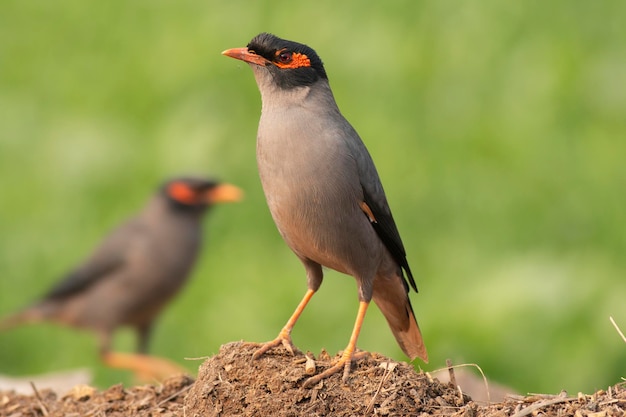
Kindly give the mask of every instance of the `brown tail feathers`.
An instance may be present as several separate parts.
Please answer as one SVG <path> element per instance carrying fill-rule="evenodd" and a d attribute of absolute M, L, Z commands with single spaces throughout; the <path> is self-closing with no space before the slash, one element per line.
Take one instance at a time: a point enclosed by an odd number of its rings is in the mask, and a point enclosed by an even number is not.
<path fill-rule="evenodd" d="M 381 285 L 375 285 L 374 290 L 373 299 L 385 317 L 388 323 L 390 328 L 403 352 L 412 359 L 419 358 L 427 363 L 428 361 L 428 354 L 423 341 L 422 335 L 414 315 L 408 295 L 401 281 L 397 279 L 397 282 L 392 281 L 388 281 Z"/>
<path fill-rule="evenodd" d="M 45 320 L 41 313 L 36 309 L 32 308 L 28 308 L 0 319 L 0 331 L 4 331 L 20 325 L 33 323 Z"/>

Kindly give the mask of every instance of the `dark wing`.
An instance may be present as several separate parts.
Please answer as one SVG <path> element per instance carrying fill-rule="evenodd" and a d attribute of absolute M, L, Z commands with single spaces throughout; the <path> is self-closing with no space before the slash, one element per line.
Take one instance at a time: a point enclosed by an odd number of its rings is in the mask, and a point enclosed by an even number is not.
<path fill-rule="evenodd" d="M 396 225 L 393 218 L 385 195 L 384 190 L 373 161 L 367 149 L 355 130 L 346 122 L 344 133 L 348 139 L 347 143 L 353 157 L 356 162 L 360 183 L 363 191 L 364 201 L 374 218 L 371 223 L 378 235 L 395 260 L 405 272 L 412 288 L 417 292 L 416 284 L 406 258 L 406 253 Z"/>
<path fill-rule="evenodd" d="M 131 221 L 116 229 L 107 236 L 101 244 L 85 262 L 68 274 L 44 296 L 46 300 L 64 298 L 80 292 L 86 289 L 95 283 L 107 277 L 112 273 L 124 267 L 126 259 L 126 255 L 136 239 L 142 234 L 141 227 L 136 221 Z"/>
<path fill-rule="evenodd" d="M 393 257 L 406 273 L 409 282 L 412 288 L 417 292 L 417 287 L 406 257 L 406 252 L 400 237 L 398 230 L 386 201 L 381 205 L 372 197 L 364 187 L 364 200 L 373 215 L 374 221 L 371 223 L 380 238 Z"/>

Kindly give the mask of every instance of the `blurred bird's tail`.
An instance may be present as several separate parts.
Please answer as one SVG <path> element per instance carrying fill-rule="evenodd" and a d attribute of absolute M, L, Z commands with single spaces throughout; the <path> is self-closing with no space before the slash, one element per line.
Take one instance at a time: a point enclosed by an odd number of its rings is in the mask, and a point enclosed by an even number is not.
<path fill-rule="evenodd" d="M 378 276 L 374 286 L 373 299 L 385 317 L 399 345 L 405 354 L 412 359 L 419 358 L 427 363 L 428 361 L 428 354 L 417 322 L 407 292 L 404 285 L 400 279 L 390 281 L 383 279 L 381 283 Z"/>
<path fill-rule="evenodd" d="M 40 312 L 36 309 L 32 308 L 28 308 L 0 319 L 0 331 L 4 331 L 23 324 L 28 324 L 38 322 L 43 320 L 44 318 Z"/>

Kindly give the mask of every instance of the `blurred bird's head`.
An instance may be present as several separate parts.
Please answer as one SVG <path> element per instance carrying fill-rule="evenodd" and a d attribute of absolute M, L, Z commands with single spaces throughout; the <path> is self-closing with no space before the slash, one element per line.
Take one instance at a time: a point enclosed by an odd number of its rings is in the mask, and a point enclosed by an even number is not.
<path fill-rule="evenodd" d="M 161 187 L 160 192 L 175 210 L 179 210 L 185 212 L 200 212 L 204 211 L 211 206 L 217 203 L 232 202 L 236 202 L 241 200 L 243 196 L 242 190 L 233 185 L 225 183 L 220 183 L 214 180 L 188 177 L 170 179 Z"/>
<path fill-rule="evenodd" d="M 322 61 L 314 50 L 306 45 L 282 39 L 268 33 L 262 33 L 254 37 L 245 48 L 235 48 L 226 50 L 221 54 L 246 62 L 251 65 L 260 88 L 264 79 L 268 79 L 282 89 L 289 89 L 311 85 L 321 79 L 328 79 Z"/>

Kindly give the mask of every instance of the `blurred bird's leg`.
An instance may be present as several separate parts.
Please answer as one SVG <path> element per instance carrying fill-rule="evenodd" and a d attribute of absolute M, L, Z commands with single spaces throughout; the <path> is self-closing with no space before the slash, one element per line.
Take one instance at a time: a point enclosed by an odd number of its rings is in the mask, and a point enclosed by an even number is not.
<path fill-rule="evenodd" d="M 148 350 L 148 346 L 153 326 L 151 322 L 145 324 L 137 326 L 138 341 L 137 348 L 137 353 L 147 354 Z"/>
<path fill-rule="evenodd" d="M 180 374 L 189 374 L 189 371 L 177 364 L 164 358 L 149 355 L 117 352 L 108 352 L 101 355 L 102 359 L 105 364 L 112 368 L 129 370 L 133 372 L 138 380 L 145 381 L 162 380 L 170 376 Z"/>
<path fill-rule="evenodd" d="M 366 352 L 355 353 L 357 342 L 367 309 L 370 303 L 366 301 L 360 301 L 357 316 L 352 333 L 351 337 L 347 346 L 344 350 L 341 357 L 337 363 L 325 371 L 308 379 L 303 385 L 304 388 L 310 388 L 314 386 L 320 381 L 338 372 L 343 370 L 343 382 L 347 381 L 351 366 L 353 360 L 359 359 L 366 355 Z"/>
<path fill-rule="evenodd" d="M 262 345 L 253 355 L 253 359 L 257 359 L 269 350 L 281 344 L 293 355 L 295 348 L 292 342 L 290 334 L 295 324 L 310 300 L 315 293 L 313 289 L 308 289 L 303 298 L 288 321 L 275 339 Z"/>
<path fill-rule="evenodd" d="M 112 352 L 110 347 L 111 345 L 111 335 L 110 331 L 100 331 L 100 355 L 103 363 L 112 368 L 119 369 L 129 370 L 133 372 L 138 380 L 143 381 L 150 382 L 154 380 L 162 380 L 170 376 L 178 374 L 188 374 L 189 371 L 177 364 L 164 358 L 147 355 L 143 353 L 138 353 L 134 354 L 130 353 Z M 143 342 L 148 339 L 143 339 L 144 335 L 143 330 L 140 330 L 139 347 L 141 350 Z"/>

